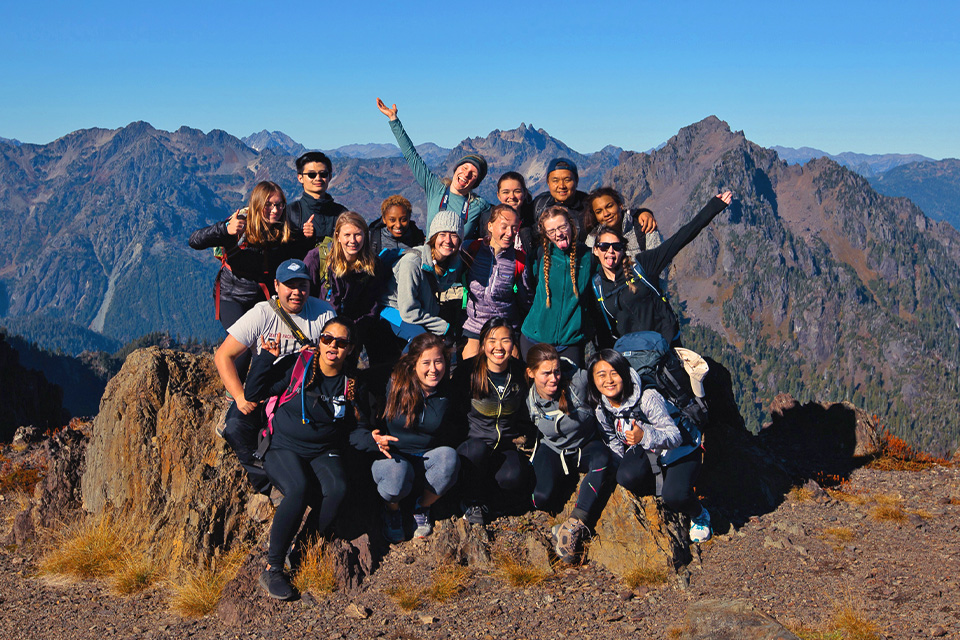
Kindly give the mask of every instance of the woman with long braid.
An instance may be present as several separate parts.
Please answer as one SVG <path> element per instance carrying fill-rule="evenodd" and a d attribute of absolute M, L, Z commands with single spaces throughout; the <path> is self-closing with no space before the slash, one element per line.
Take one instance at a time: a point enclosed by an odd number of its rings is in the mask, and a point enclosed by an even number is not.
<path fill-rule="evenodd" d="M 552 344 L 561 355 L 579 367 L 583 367 L 583 347 L 592 327 L 582 310 L 591 308 L 590 282 L 593 274 L 590 254 L 586 247 L 576 241 L 578 230 L 570 211 L 563 206 L 553 206 L 543 211 L 539 219 L 538 226 L 542 249 L 534 268 L 534 275 L 537 280 L 532 307 L 522 326 L 520 345 L 524 358 L 532 346 L 538 343 Z"/>

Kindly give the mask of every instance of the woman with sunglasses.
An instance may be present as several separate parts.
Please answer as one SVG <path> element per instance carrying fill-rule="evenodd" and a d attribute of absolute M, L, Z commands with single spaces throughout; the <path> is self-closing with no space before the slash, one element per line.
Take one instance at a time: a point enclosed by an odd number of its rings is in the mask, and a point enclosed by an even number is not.
<path fill-rule="evenodd" d="M 600 187 L 586 197 L 587 209 L 583 216 L 586 234 L 585 245 L 592 249 L 596 241 L 597 229 L 600 225 L 615 229 L 620 229 L 627 243 L 627 253 L 634 256 L 638 252 L 655 248 L 663 241 L 657 229 L 656 222 L 651 209 L 623 209 L 624 201 L 619 192 L 609 187 Z"/>
<path fill-rule="evenodd" d="M 533 499 L 534 508 L 555 513 L 563 508 L 563 502 L 579 479 L 582 472 L 586 474 L 581 482 L 575 506 L 567 520 L 552 529 L 557 557 L 568 563 L 576 562 L 582 550 L 583 543 L 590 533 L 586 523 L 598 517 L 598 497 L 606 479 L 610 454 L 608 448 L 598 437 L 596 418 L 592 407 L 588 402 L 586 372 L 564 364 L 555 348 L 545 344 L 537 344 L 528 351 L 526 374 L 531 386 L 527 397 L 528 412 L 540 435 L 531 461 L 536 477 Z"/>
<path fill-rule="evenodd" d="M 431 171 L 421 157 L 397 117 L 398 110 L 396 104 L 389 107 L 378 97 L 376 106 L 389 119 L 391 129 L 407 163 L 418 183 L 425 191 L 427 200 L 426 219 L 426 227 L 430 227 L 434 216 L 438 211 L 449 210 L 457 212 L 464 228 L 465 238 L 472 239 L 478 237 L 480 232 L 480 219 L 490 208 L 490 204 L 472 191 L 482 182 L 487 172 L 487 162 L 481 155 L 471 154 L 462 157 L 454 166 L 452 179 L 442 179 Z"/>
<path fill-rule="evenodd" d="M 691 518 L 689 533 L 691 542 L 704 542 L 712 536 L 709 513 L 701 505 L 693 487 L 702 465 L 702 451 L 699 431 L 690 423 L 692 430 L 681 429 L 671 416 L 666 401 L 656 389 L 645 383 L 622 354 L 612 349 L 602 349 L 592 357 L 588 367 L 588 392 L 603 439 L 611 451 L 618 484 L 638 496 L 655 494 L 659 483 L 661 496 L 666 507 Z"/>
<path fill-rule="evenodd" d="M 584 326 L 583 310 L 589 302 L 589 289 L 593 268 L 589 251 L 576 240 L 578 231 L 571 212 L 565 207 L 555 205 L 544 210 L 538 222 L 541 245 L 540 256 L 534 266 L 535 294 L 531 308 L 521 327 L 521 350 L 525 357 L 531 347 L 538 343 L 552 344 L 561 355 L 578 366 L 583 365 L 583 348 L 587 333 Z"/>
<path fill-rule="evenodd" d="M 311 536 L 322 534 L 330 528 L 348 489 L 341 455 L 349 441 L 358 444 L 370 431 L 363 388 L 345 367 L 349 354 L 354 347 L 352 321 L 335 316 L 322 327 L 318 347 L 276 360 L 268 345 L 254 358 L 245 388 L 245 396 L 256 403 L 283 394 L 289 399 L 277 405 L 271 424 L 272 430 L 268 448 L 262 453 L 263 467 L 272 484 L 283 493 L 283 499 L 277 508 L 271 528 L 266 570 L 261 574 L 259 582 L 272 598 L 286 600 L 294 598 L 295 592 L 283 571 L 285 558 L 295 539 L 301 544 Z M 297 360 L 304 366 L 302 380 L 290 380 Z M 308 505 L 312 512 L 298 539 L 297 533 Z"/>
<path fill-rule="evenodd" d="M 473 358 L 465 360 L 457 367 L 453 380 L 458 399 L 456 406 L 467 407 L 467 439 L 456 449 L 461 459 L 464 519 L 473 524 L 485 524 L 491 502 L 507 509 L 527 500 L 532 472 L 527 458 L 518 450 L 514 440 L 533 432 L 524 405 L 527 393 L 523 362 L 513 357 L 515 338 L 510 324 L 503 318 L 496 317 L 487 321 L 479 331 L 480 352 Z"/>
<path fill-rule="evenodd" d="M 394 369 L 387 390 L 386 404 L 380 427 L 362 440 L 361 448 L 379 453 L 383 457 L 373 462 L 371 471 L 379 493 L 386 504 L 384 514 L 384 535 L 390 543 L 397 543 L 405 538 L 400 503 L 416 489 L 419 494 L 413 506 L 414 538 L 427 537 L 432 531 L 431 506 L 455 484 L 459 471 L 459 460 L 455 450 L 457 431 L 453 426 L 456 412 L 448 379 L 449 357 L 442 339 L 430 333 L 424 333 L 414 338 Z"/>
<path fill-rule="evenodd" d="M 657 331 L 674 347 L 681 346 L 678 319 L 664 295 L 659 289 L 659 275 L 680 251 L 696 237 L 732 200 L 732 192 L 726 191 L 712 198 L 694 218 L 656 248 L 641 252 L 632 259 L 628 256 L 627 243 L 619 229 L 602 226 L 597 229 L 597 241 L 592 251 L 599 262 L 600 270 L 592 279 L 592 288 L 598 311 L 603 317 L 599 333 L 601 346 L 612 346 L 616 339 L 627 334 L 640 331 Z"/>
<path fill-rule="evenodd" d="M 189 239 L 190 246 L 198 250 L 217 248 L 216 255 L 221 261 L 221 268 L 216 278 L 214 291 L 215 315 L 226 331 L 246 312 L 259 302 L 269 300 L 274 294 L 274 276 L 280 264 L 289 259 L 301 257 L 294 234 L 286 216 L 286 201 L 283 191 L 276 183 L 264 181 L 257 184 L 251 193 L 248 206 L 235 212 L 226 220 L 195 231 Z M 235 360 L 241 379 L 245 376 L 250 360 L 249 350 Z"/>

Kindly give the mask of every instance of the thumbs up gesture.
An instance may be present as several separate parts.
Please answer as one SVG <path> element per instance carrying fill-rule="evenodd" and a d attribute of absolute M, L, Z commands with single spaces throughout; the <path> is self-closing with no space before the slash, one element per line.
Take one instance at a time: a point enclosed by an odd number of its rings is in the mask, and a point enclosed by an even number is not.
<path fill-rule="evenodd" d="M 315 214 L 314 214 L 304 223 L 303 228 L 303 235 L 308 238 L 314 237 L 315 233 L 315 229 L 313 221 Z"/>

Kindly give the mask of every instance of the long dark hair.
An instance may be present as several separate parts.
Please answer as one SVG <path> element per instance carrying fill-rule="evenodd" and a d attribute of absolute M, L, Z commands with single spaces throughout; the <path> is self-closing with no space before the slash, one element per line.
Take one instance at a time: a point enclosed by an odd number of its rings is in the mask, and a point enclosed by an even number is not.
<path fill-rule="evenodd" d="M 485 322 L 479 334 L 480 349 L 475 359 L 473 371 L 471 378 L 471 394 L 474 399 L 479 399 L 484 397 L 489 393 L 488 370 L 487 358 L 483 348 L 484 343 L 488 336 L 495 330 L 502 327 L 509 331 L 511 339 L 516 343 L 516 337 L 512 326 L 502 317 L 494 317 Z M 511 352 L 508 357 L 513 357 Z"/>
<path fill-rule="evenodd" d="M 614 200 L 620 208 L 621 222 L 621 228 L 623 225 L 623 220 L 626 214 L 623 197 L 617 190 L 611 187 L 600 187 L 589 194 L 586 199 L 587 207 L 583 217 L 584 229 L 587 234 L 591 233 L 595 227 L 599 224 L 593 211 L 593 201 L 601 197 L 606 196 Z"/>
<path fill-rule="evenodd" d="M 561 362 L 559 353 L 553 345 L 543 343 L 539 343 L 531 347 L 527 354 L 527 377 L 530 383 L 532 389 L 535 385 L 535 381 L 529 372 L 537 370 L 542 363 L 552 361 Z M 570 410 L 569 389 L 570 380 L 561 374 L 561 378 L 558 386 L 559 396 L 557 399 L 560 410 L 568 415 Z"/>
<path fill-rule="evenodd" d="M 588 392 L 591 403 L 596 406 L 600 404 L 603 398 L 594 381 L 594 370 L 597 364 L 602 361 L 607 362 L 621 378 L 623 382 L 623 387 L 620 395 L 616 400 L 620 403 L 634 392 L 634 384 L 631 373 L 631 366 L 624 356 L 618 351 L 611 349 L 603 349 L 591 356 L 588 365 Z"/>
<path fill-rule="evenodd" d="M 416 371 L 417 362 L 423 353 L 434 348 L 440 348 L 444 358 L 445 366 L 444 380 L 449 375 L 449 354 L 445 348 L 443 339 L 429 331 L 413 338 L 409 344 L 407 353 L 401 357 L 394 368 L 390 378 L 390 387 L 383 416 L 388 421 L 403 415 L 405 419 L 404 428 L 410 428 L 423 406 L 423 393 Z"/>
<path fill-rule="evenodd" d="M 326 321 L 321 328 L 321 333 L 325 332 L 327 328 L 333 325 L 339 325 L 344 327 L 347 331 L 347 339 L 353 342 L 356 334 L 354 324 L 352 320 L 345 316 L 337 316 Z M 303 387 L 304 391 L 314 383 L 319 369 L 319 364 L 320 358 L 318 353 L 314 353 L 310 363 L 310 370 L 305 373 L 304 379 L 307 380 Z M 348 400 L 354 400 L 354 384 L 351 378 L 347 384 L 346 396 Z M 341 372 L 346 364 L 346 359 L 341 366 Z"/>

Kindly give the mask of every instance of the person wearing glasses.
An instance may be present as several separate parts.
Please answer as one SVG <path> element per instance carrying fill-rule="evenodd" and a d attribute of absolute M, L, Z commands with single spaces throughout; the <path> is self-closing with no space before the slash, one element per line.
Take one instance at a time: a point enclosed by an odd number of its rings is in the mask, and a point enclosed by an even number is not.
<path fill-rule="evenodd" d="M 276 510 L 271 527 L 266 570 L 261 573 L 259 583 L 271 598 L 290 600 L 297 595 L 283 570 L 287 553 L 291 550 L 291 564 L 296 564 L 297 553 L 311 537 L 325 533 L 338 513 L 347 491 L 347 480 L 342 455 L 349 443 L 355 445 L 370 432 L 365 390 L 356 377 L 344 366 L 354 346 L 351 320 L 337 317 L 326 322 L 319 336 L 317 348 L 277 359 L 279 351 L 264 349 L 253 361 L 245 389 L 246 396 L 254 402 L 265 401 L 272 396 L 290 397 L 277 405 L 271 422 L 272 432 L 266 450 L 262 453 L 263 467 L 272 484 L 282 492 L 283 498 Z M 298 361 L 304 366 L 302 379 L 291 391 L 291 374 Z M 308 506 L 311 512 L 299 536 L 298 531 Z"/>
<path fill-rule="evenodd" d="M 470 154 L 461 158 L 455 165 L 452 178 L 442 179 L 431 171 L 421 157 L 403 127 L 397 116 L 398 110 L 396 104 L 389 107 L 378 97 L 376 106 L 389 119 L 391 129 L 407 163 L 419 185 L 424 189 L 427 198 L 426 227 L 430 228 L 434 216 L 441 210 L 455 211 L 459 214 L 464 230 L 463 238 L 472 240 L 480 236 L 480 219 L 490 209 L 490 205 L 486 200 L 472 192 L 483 180 L 487 172 L 487 161 L 480 155 Z"/>
<path fill-rule="evenodd" d="M 585 327 L 583 309 L 588 308 L 593 265 L 589 251 L 576 240 L 578 231 L 572 212 L 563 206 L 552 206 L 543 211 L 538 222 L 541 250 L 534 267 L 535 293 L 532 306 L 521 327 L 520 347 L 525 359 L 531 347 L 539 342 L 553 345 L 561 355 L 580 367 L 583 363 L 583 350 L 589 327 Z"/>
<path fill-rule="evenodd" d="M 264 181 L 257 184 L 251 193 L 248 206 L 235 212 L 228 219 L 195 231 L 189 239 L 190 246 L 197 250 L 217 248 L 217 255 L 221 261 L 221 268 L 216 278 L 214 290 L 215 316 L 227 331 L 245 313 L 259 302 L 268 300 L 275 294 L 274 275 L 281 263 L 291 258 L 301 258 L 296 241 L 296 235 L 288 219 L 284 192 L 275 182 Z M 242 379 L 249 364 L 249 355 L 241 355 L 236 363 Z"/>
<path fill-rule="evenodd" d="M 682 346 L 679 333 L 680 327 L 677 317 L 659 286 L 660 275 L 682 248 L 688 244 L 720 213 L 732 202 L 732 192 L 726 191 L 712 198 L 694 218 L 656 248 L 639 252 L 632 259 L 628 254 L 627 242 L 619 228 L 602 226 L 597 229 L 593 252 L 599 262 L 600 270 L 593 278 L 591 285 L 596 307 L 603 320 L 598 322 L 598 338 L 601 347 L 611 347 L 618 337 L 638 331 L 657 331 L 674 347 Z"/>
<path fill-rule="evenodd" d="M 302 246 L 302 253 L 296 257 L 301 258 L 313 247 L 323 242 L 325 238 L 332 238 L 336 220 L 339 215 L 348 209 L 335 201 L 327 191 L 332 175 L 333 166 L 331 161 L 322 151 L 310 151 L 299 156 L 296 161 L 297 180 L 304 187 L 300 199 L 290 204 L 289 220 Z"/>

